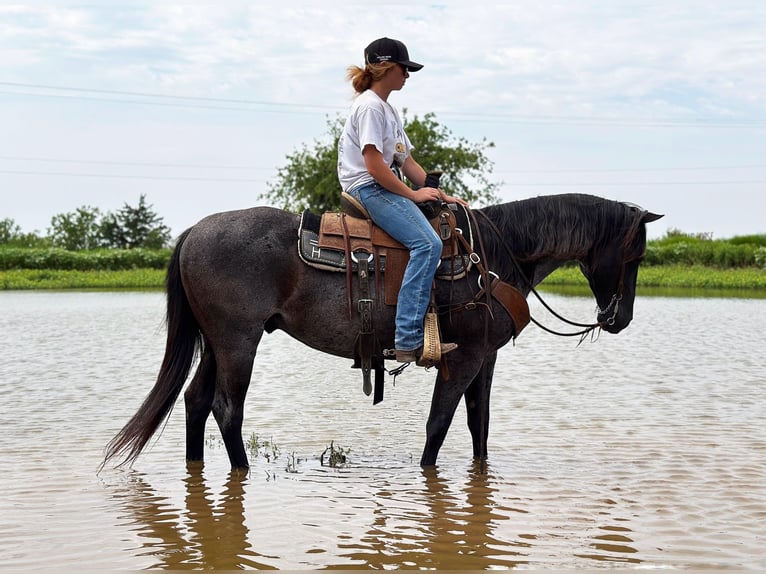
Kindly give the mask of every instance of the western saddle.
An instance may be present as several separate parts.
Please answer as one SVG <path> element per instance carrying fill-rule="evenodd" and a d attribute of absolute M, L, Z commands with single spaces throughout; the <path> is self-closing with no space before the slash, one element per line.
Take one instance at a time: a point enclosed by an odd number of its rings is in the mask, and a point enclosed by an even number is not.
<path fill-rule="evenodd" d="M 299 234 L 299 254 L 307 264 L 324 270 L 345 271 L 347 282 L 347 299 L 349 315 L 353 315 L 355 306 L 360 319 L 360 329 L 356 339 L 353 368 L 361 368 L 363 376 L 363 392 L 369 396 L 372 392 L 371 372 L 375 372 L 374 405 L 383 400 L 384 359 L 393 358 L 393 349 L 382 349 L 374 331 L 373 318 L 374 301 L 371 296 L 370 273 L 375 275 L 375 297 L 379 305 L 382 293 L 385 305 L 395 305 L 409 256 L 409 250 L 374 224 L 363 205 L 351 195 L 343 192 L 341 196 L 341 212 L 325 212 L 319 217 L 307 211 L 303 214 Z M 479 291 L 470 302 L 461 305 L 459 309 L 472 309 L 484 303 L 491 310 L 491 298 L 497 300 L 512 319 L 514 339 L 529 322 L 529 308 L 523 294 L 485 269 L 481 257 L 473 250 L 473 233 L 477 230 L 470 211 L 455 204 L 433 201 L 419 206 L 443 241 L 442 261 L 435 279 L 454 280 L 464 277 L 474 265 L 483 279 L 479 284 Z M 423 363 L 447 370 L 439 353 L 440 341 L 437 309 L 432 289 L 431 307 L 426 317 Z M 353 275 L 358 278 L 356 306 L 353 299 Z M 461 226 L 456 222 L 461 217 Z"/>

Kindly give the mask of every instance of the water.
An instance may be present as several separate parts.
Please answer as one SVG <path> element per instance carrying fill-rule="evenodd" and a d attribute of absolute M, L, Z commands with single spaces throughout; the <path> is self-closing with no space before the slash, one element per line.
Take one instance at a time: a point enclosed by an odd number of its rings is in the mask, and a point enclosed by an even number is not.
<path fill-rule="evenodd" d="M 361 391 L 361 378 L 348 361 L 321 355 L 278 333 L 263 338 L 246 407 L 245 435 L 259 437 L 250 475 L 243 479 L 230 477 L 225 450 L 211 421 L 205 469 L 185 468 L 183 407 L 175 409 L 160 439 L 129 469 L 98 469 L 106 443 L 134 411 L 153 383 L 164 349 L 164 296 L 160 293 L 88 293 L 0 292 L 0 410 L 2 417 L 0 440 L 0 563 L 12 569 L 51 568 L 167 569 L 216 568 L 344 569 L 439 568 L 463 569 L 600 567 L 766 569 L 766 390 L 765 349 L 766 300 L 638 297 L 633 324 L 621 334 L 582 343 L 549 335 L 532 326 L 500 353 L 493 389 L 487 473 L 473 467 L 464 413 L 459 410 L 434 471 L 418 468 L 432 384 L 432 374 L 413 367 L 386 389 L 386 401 L 374 407 Z M 546 296 L 558 311 L 579 320 L 592 319 L 593 303 L 585 297 Z M 331 444 L 348 451 L 349 464 L 338 469 L 320 465 L 320 455 Z M 533 315 L 548 320 L 533 303 Z"/>

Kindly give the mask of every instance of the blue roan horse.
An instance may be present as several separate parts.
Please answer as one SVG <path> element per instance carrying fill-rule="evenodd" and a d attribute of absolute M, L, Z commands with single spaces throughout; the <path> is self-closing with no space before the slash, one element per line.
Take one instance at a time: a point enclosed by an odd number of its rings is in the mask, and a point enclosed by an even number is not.
<path fill-rule="evenodd" d="M 135 459 L 172 410 L 197 355 L 201 360 L 185 393 L 187 461 L 203 461 L 206 421 L 212 412 L 220 430 L 233 469 L 246 469 L 249 465 L 242 437 L 243 407 L 259 342 L 264 334 L 280 329 L 309 346 L 336 356 L 352 358 L 360 318 L 348 313 L 345 274 L 318 270 L 301 261 L 296 248 L 300 216 L 282 210 L 262 207 L 210 215 L 179 236 L 167 273 L 167 345 L 157 381 L 137 411 L 106 448 L 105 463 L 116 456 L 127 464 Z M 578 193 L 535 198 L 488 207 L 474 212 L 486 254 L 485 267 L 527 295 L 533 287 L 565 262 L 577 260 L 598 304 L 597 322 L 603 330 L 617 334 L 632 321 L 637 272 L 647 246 L 645 224 L 661 217 L 631 205 Z M 497 302 L 470 310 L 451 312 L 458 303 L 471 301 L 479 290 L 475 267 L 464 280 L 437 281 L 436 303 L 446 312 L 441 317 L 442 340 L 459 343 L 459 348 L 444 357 L 447 369 L 437 370 L 421 465 L 434 465 L 460 399 L 464 396 L 475 458 L 486 458 L 489 421 L 489 396 L 497 350 L 509 341 L 513 333 L 513 321 Z M 394 307 L 378 304 L 373 314 L 376 335 L 384 348 L 393 347 Z"/>

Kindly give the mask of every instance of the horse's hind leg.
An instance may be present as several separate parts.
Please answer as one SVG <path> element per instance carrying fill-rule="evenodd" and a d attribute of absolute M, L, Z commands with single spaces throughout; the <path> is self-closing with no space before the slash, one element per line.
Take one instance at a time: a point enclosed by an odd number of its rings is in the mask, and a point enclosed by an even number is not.
<path fill-rule="evenodd" d="M 184 395 L 186 414 L 186 462 L 203 461 L 204 453 L 205 425 L 211 411 L 215 388 L 216 365 L 213 353 L 208 346 L 204 351 L 196 372 Z"/>
<path fill-rule="evenodd" d="M 215 388 L 212 404 L 212 412 L 218 424 L 230 461 L 232 469 L 249 469 L 248 459 L 242 438 L 242 427 L 244 415 L 244 404 L 251 377 L 255 350 L 250 351 L 240 349 L 216 354 L 217 372 Z"/>

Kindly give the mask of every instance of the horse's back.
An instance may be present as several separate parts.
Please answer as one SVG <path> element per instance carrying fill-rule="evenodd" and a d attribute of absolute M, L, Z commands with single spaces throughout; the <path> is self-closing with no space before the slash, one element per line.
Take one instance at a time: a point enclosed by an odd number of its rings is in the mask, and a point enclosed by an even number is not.
<path fill-rule="evenodd" d="M 228 305 L 241 305 L 243 301 L 253 302 L 259 298 L 269 298 L 269 294 L 275 291 L 273 284 L 290 279 L 286 275 L 294 274 L 299 262 L 296 251 L 297 239 L 298 216 L 285 211 L 269 207 L 256 207 L 248 209 L 221 212 L 207 216 L 192 227 L 178 248 L 182 280 L 190 299 L 204 305 L 211 304 L 218 308 Z"/>

